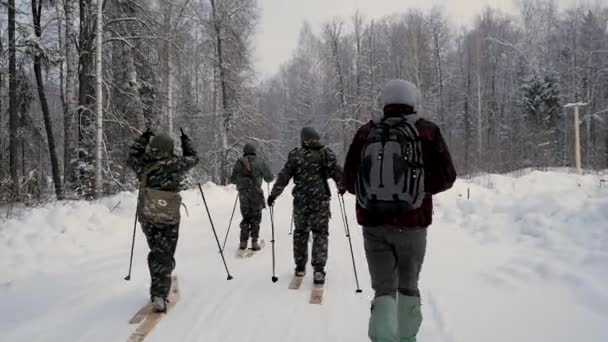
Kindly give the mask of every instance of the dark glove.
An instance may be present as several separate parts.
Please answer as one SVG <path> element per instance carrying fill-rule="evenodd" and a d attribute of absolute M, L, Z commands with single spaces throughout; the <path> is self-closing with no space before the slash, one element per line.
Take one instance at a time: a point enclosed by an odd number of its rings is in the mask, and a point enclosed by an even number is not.
<path fill-rule="evenodd" d="M 276 196 L 272 195 L 270 195 L 267 200 L 267 202 L 268 206 L 273 207 L 276 200 Z"/>
<path fill-rule="evenodd" d="M 185 133 L 182 127 L 181 129 L 180 127 L 181 135 L 180 137 L 182 141 L 190 140 L 190 139 Z"/>
<path fill-rule="evenodd" d="M 148 127 L 144 133 L 143 132 L 142 137 L 147 138 L 145 139 L 150 139 L 151 137 L 155 135 L 153 131 Z"/>

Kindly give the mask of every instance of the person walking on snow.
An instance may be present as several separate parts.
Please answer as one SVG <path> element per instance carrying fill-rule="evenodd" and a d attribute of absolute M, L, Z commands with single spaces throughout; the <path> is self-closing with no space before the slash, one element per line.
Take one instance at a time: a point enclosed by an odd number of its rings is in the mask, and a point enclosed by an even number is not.
<path fill-rule="evenodd" d="M 148 256 L 148 263 L 151 279 L 150 292 L 153 309 L 158 312 L 166 312 L 167 297 L 171 286 L 171 275 L 175 265 L 174 255 L 176 250 L 179 230 L 181 198 L 178 193 L 183 187 L 181 183 L 182 177 L 200 161 L 190 139 L 182 132 L 181 141 L 183 156 L 174 155 L 174 143 L 172 138 L 166 134 L 154 135 L 149 129 L 134 142 L 130 149 L 127 163 L 135 172 L 140 183 L 140 187 L 137 212 L 138 218 L 150 249 Z"/>
<path fill-rule="evenodd" d="M 401 80 L 392 80 L 385 84 L 381 94 L 384 116 L 381 120 L 369 122 L 360 128 L 356 134 L 347 154 L 340 192 L 349 192 L 357 195 L 357 221 L 363 228 L 364 244 L 372 285 L 375 291 L 369 324 L 369 338 L 374 342 L 415 342 L 422 320 L 420 295 L 418 281 L 426 250 L 427 228 L 432 222 L 433 206 L 431 196 L 451 188 L 456 178 L 456 174 L 449 151 L 437 125 L 417 115 L 419 92 L 416 86 L 409 82 Z M 392 183 L 401 185 L 391 189 Z M 404 189 L 412 191 L 405 194 Z"/>
<path fill-rule="evenodd" d="M 265 207 L 265 201 L 263 191 L 261 187 L 263 179 L 268 183 L 272 182 L 274 176 L 265 162 L 257 156 L 255 147 L 249 143 L 244 146 L 243 153 L 243 157 L 236 161 L 231 175 L 230 182 L 236 185 L 239 196 L 240 206 L 242 217 L 239 249 L 244 251 L 247 247 L 249 237 L 252 240 L 251 247 L 254 251 L 260 250 L 260 246 L 258 242 L 262 211 Z"/>
<path fill-rule="evenodd" d="M 293 235 L 295 274 L 302 277 L 306 274 L 306 266 L 308 259 L 308 244 L 310 232 L 313 233 L 312 259 L 311 263 L 314 271 L 313 278 L 315 284 L 324 284 L 326 275 L 325 270 L 328 254 L 328 227 L 330 216 L 330 203 L 331 193 L 327 180 L 332 178 L 337 184 L 341 177 L 342 171 L 336 160 L 335 152 L 321 144 L 319 135 L 312 127 L 304 127 L 301 133 L 301 147 L 293 150 L 289 153 L 287 162 L 278 175 L 277 180 L 268 198 L 268 205 L 273 206 L 276 199 L 281 194 L 292 178 L 295 185 L 293 189 L 293 204 L 295 228 Z"/>

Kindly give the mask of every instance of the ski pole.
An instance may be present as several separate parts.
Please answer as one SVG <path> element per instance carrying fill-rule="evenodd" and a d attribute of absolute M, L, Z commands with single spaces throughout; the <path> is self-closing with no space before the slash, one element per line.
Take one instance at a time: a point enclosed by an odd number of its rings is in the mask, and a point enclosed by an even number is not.
<path fill-rule="evenodd" d="M 345 236 L 348 238 L 350 238 L 350 233 L 348 228 L 347 225 L 345 217 L 346 214 L 345 209 L 343 206 L 342 200 L 338 201 L 340 202 L 341 213 L 343 220 L 343 224 L 345 232 Z M 338 195 L 341 196 L 343 195 Z"/>
<path fill-rule="evenodd" d="M 273 211 L 274 206 L 270 206 L 270 211 L 271 229 L 272 257 L 272 271 L 273 275 L 272 278 L 272 282 L 275 283 L 278 281 L 278 277 L 276 275 L 275 268 L 276 264 L 275 257 L 275 237 L 274 216 L 274 209 Z"/>
<path fill-rule="evenodd" d="M 345 227 L 350 248 L 350 250 L 352 261 L 354 273 L 357 289 L 356 288 L 356 293 L 361 293 L 362 291 L 360 287 L 358 277 L 355 260 L 354 255 L 351 238 L 349 226 L 346 212 L 346 208 L 344 200 L 343 195 L 339 195 L 339 201 L 343 219 Z"/>
<path fill-rule="evenodd" d="M 237 193 L 233 208 L 231 216 L 229 221 L 229 225 L 226 234 L 225 239 L 222 246 L 221 250 L 223 251 L 225 250 L 225 246 L 226 244 L 233 219 L 237 205 L 238 201 L 238 193 Z"/>
<path fill-rule="evenodd" d="M 210 222 L 214 235 L 215 239 L 217 243 L 218 247 L 227 275 L 227 280 L 230 280 L 234 278 L 230 275 L 228 268 L 218 237 L 210 213 L 202 187 L 200 183 L 198 183 L 198 187 L 201 193 L 202 197 Z"/>
<path fill-rule="evenodd" d="M 128 275 L 123 279 L 130 282 L 131 276 L 132 266 L 134 250 L 135 238 L 136 234 L 136 230 L 138 215 L 138 211 L 136 208 L 134 226 L 133 230 L 132 243 L 130 257 L 129 268 Z M 138 203 L 137 207 L 139 207 L 139 195 L 138 198 Z"/>
<path fill-rule="evenodd" d="M 342 196 L 344 195 L 338 195 L 340 196 L 339 201 L 341 214 L 343 222 L 343 224 L 345 232 L 345 236 L 350 239 L 350 235 L 349 230 L 347 226 L 346 212 L 345 207 L 343 204 L 343 200 Z"/>

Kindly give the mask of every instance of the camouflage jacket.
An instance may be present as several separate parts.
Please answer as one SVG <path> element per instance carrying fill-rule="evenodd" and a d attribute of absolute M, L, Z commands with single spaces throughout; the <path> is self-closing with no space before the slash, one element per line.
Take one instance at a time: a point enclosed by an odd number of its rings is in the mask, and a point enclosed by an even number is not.
<path fill-rule="evenodd" d="M 292 193 L 296 204 L 305 202 L 308 203 L 322 201 L 328 201 L 331 195 L 327 179 L 333 179 L 336 183 L 342 178 L 342 168 L 338 165 L 335 153 L 330 149 L 319 144 L 294 149 L 289 154 L 288 159 L 285 165 L 278 175 L 277 180 L 271 193 L 275 198 L 279 196 L 292 178 L 295 185 Z"/>
<path fill-rule="evenodd" d="M 150 172 L 146 183 L 146 187 L 164 191 L 177 192 L 184 189 L 182 182 L 183 176 L 195 166 L 199 161 L 197 154 L 193 147 L 190 139 L 186 136 L 182 137 L 182 146 L 183 156 L 172 156 L 168 158 L 159 159 L 155 155 L 153 151 L 145 151 L 150 138 L 145 133 L 139 137 L 131 147 L 128 158 L 127 163 L 135 172 L 139 181 L 142 182 L 144 170 L 152 165 L 156 164 L 159 166 Z"/>

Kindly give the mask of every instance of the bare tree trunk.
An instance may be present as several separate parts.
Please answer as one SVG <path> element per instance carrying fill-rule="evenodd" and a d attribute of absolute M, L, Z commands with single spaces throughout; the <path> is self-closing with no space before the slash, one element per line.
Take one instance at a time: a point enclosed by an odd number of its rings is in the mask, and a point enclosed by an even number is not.
<path fill-rule="evenodd" d="M 75 167 L 76 156 L 75 153 L 75 142 L 76 138 L 75 129 L 75 116 L 78 105 L 77 92 L 78 59 L 76 48 L 76 31 L 74 27 L 75 23 L 76 4 L 76 0 L 65 0 L 66 38 L 65 42 L 66 78 L 65 90 L 66 96 L 66 103 L 64 115 L 64 187 L 70 191 L 74 190 L 74 184 L 76 180 Z"/>
<path fill-rule="evenodd" d="M 433 51 L 435 62 L 435 66 L 436 72 L 439 101 L 438 116 L 442 130 L 446 128 L 446 124 L 444 100 L 444 75 L 443 60 L 441 52 L 442 52 L 442 35 L 445 29 L 443 18 L 439 13 L 431 15 L 431 30 L 433 46 Z"/>
<path fill-rule="evenodd" d="M 17 155 L 18 151 L 18 140 L 17 135 L 18 125 L 17 102 L 16 62 L 16 49 L 15 26 L 15 0 L 8 0 L 8 27 L 9 49 L 9 143 L 10 159 L 9 166 L 12 183 L 12 200 L 18 198 L 19 190 L 19 181 L 17 165 L 18 161 Z"/>
<path fill-rule="evenodd" d="M 79 96 L 78 121 L 78 172 L 79 178 L 78 185 L 80 189 L 79 194 L 87 199 L 92 199 L 94 196 L 94 183 L 95 179 L 94 166 L 94 152 L 95 148 L 94 139 L 94 87 L 93 83 L 94 75 L 94 63 L 95 61 L 93 53 L 95 43 L 94 38 L 95 34 L 92 20 L 95 14 L 92 0 L 80 0 L 80 22 L 79 55 L 80 68 L 79 73 Z"/>
<path fill-rule="evenodd" d="M 477 74 L 476 72 L 477 80 L 477 132 L 478 136 L 477 147 L 477 155 L 478 159 L 477 163 L 483 170 L 483 136 L 482 131 L 483 127 L 482 114 L 482 101 L 481 68 L 481 37 L 482 36 L 478 35 L 477 44 Z"/>
<path fill-rule="evenodd" d="M 339 53 L 339 47 L 341 36 L 342 24 L 335 21 L 326 27 L 326 32 L 330 40 L 329 42 L 331 49 L 335 71 L 338 77 L 337 88 L 339 103 L 338 102 L 339 111 L 342 121 L 342 142 L 344 153 L 348 152 L 349 140 L 347 136 L 346 111 L 345 84 L 341 61 Z"/>
<path fill-rule="evenodd" d="M 228 134 L 230 127 L 231 116 L 229 105 L 229 101 L 226 93 L 227 87 L 226 72 L 223 60 L 221 29 L 220 23 L 218 19 L 217 8 L 214 0 L 210 0 L 212 11 L 212 17 L 214 25 L 216 40 L 217 57 L 219 69 L 219 78 L 222 102 L 222 112 L 223 120 L 220 131 L 221 157 L 220 168 L 221 166 L 220 179 L 220 185 L 226 185 L 228 176 L 227 173 L 228 143 Z"/>
<path fill-rule="evenodd" d="M 361 55 L 363 35 L 362 28 L 363 30 L 363 21 L 361 17 L 357 11 L 353 19 L 354 30 L 356 51 L 356 88 L 355 92 L 356 100 L 355 117 L 358 121 L 360 119 L 361 101 L 361 59 L 362 59 Z"/>
<path fill-rule="evenodd" d="M 370 117 L 373 110 L 375 103 L 375 92 L 374 92 L 376 76 L 375 69 L 375 59 L 374 48 L 375 40 L 374 42 L 375 36 L 375 28 L 373 19 L 370 24 L 369 33 L 369 69 L 370 67 L 369 76 L 369 110 Z"/>
<path fill-rule="evenodd" d="M 44 83 L 42 75 L 41 57 L 39 53 L 34 54 L 34 67 L 37 84 L 38 93 L 44 120 L 46 131 L 49 151 L 51 164 L 52 175 L 57 199 L 62 200 L 63 198 L 63 192 L 60 174 L 58 158 L 57 159 L 56 147 L 52 124 L 50 117 L 50 113 L 45 91 L 44 87 Z M 42 37 L 41 20 L 41 16 L 42 4 L 36 0 L 32 0 L 32 10 L 34 29 L 36 36 L 40 41 Z"/>
<path fill-rule="evenodd" d="M 4 73 L 2 69 L 0 69 L 0 94 L 3 94 L 4 80 Z M 3 157 L 3 149 L 0 148 L 0 177 L 4 176 L 3 175 L 2 171 Z M 2 36 L 0 36 L 0 55 L 4 55 L 4 51 L 3 44 Z M 0 119 L 1 117 L 1 113 L 3 113 L 3 104 L 2 100 L 3 98 L 4 97 L 0 96 Z M 0 133 L 0 146 L 2 146 L 2 137 Z"/>
<path fill-rule="evenodd" d="M 62 105 L 63 113 L 67 112 L 66 102 L 65 95 L 65 72 L 64 63 L 62 62 L 59 66 L 59 78 L 60 84 L 60 100 Z M 58 32 L 57 36 L 58 40 L 58 47 L 60 51 L 64 49 L 63 36 L 64 38 L 63 22 L 63 18 L 58 15 L 57 22 L 57 26 Z M 60 2 L 56 2 L 56 10 L 59 15 L 61 9 Z"/>
<path fill-rule="evenodd" d="M 164 31 L 167 36 L 163 44 L 162 65 L 162 78 L 164 82 L 164 88 L 162 91 L 162 111 L 165 118 L 164 123 L 164 127 L 171 135 L 173 132 L 173 122 L 172 101 L 173 103 L 172 94 L 173 83 L 172 70 L 172 43 L 171 39 L 173 35 L 172 25 L 173 7 L 173 2 L 167 2 L 163 7 L 164 16 L 163 21 L 163 25 Z"/>
<path fill-rule="evenodd" d="M 95 197 L 100 198 L 103 192 L 103 168 L 102 164 L 103 148 L 103 63 L 102 58 L 103 38 L 103 0 L 97 0 L 96 39 L 96 123 L 95 156 Z"/>
<path fill-rule="evenodd" d="M 463 75 L 466 79 L 464 81 L 465 85 L 464 108 L 464 131 L 465 135 L 464 148 L 464 169 L 466 173 L 471 173 L 471 162 L 470 158 L 471 152 L 471 134 L 470 109 L 471 87 L 471 65 L 470 67 L 471 59 L 469 45 L 465 39 L 464 45 L 465 51 L 461 57 L 460 61 Z M 465 52 L 467 56 L 463 56 Z M 462 48 L 458 49 L 462 51 Z"/>
<path fill-rule="evenodd" d="M 25 135 L 26 121 L 26 117 L 28 113 L 30 103 L 30 99 L 28 96 L 31 89 L 25 87 L 24 84 L 26 83 L 25 76 L 22 63 L 21 62 L 19 68 L 20 78 L 19 83 L 20 92 L 18 97 L 20 102 L 20 109 L 19 113 L 20 127 L 19 137 L 20 145 L 21 159 L 20 157 L 21 167 L 21 177 L 24 181 L 26 178 L 26 152 L 25 143 L 27 139 Z"/>

